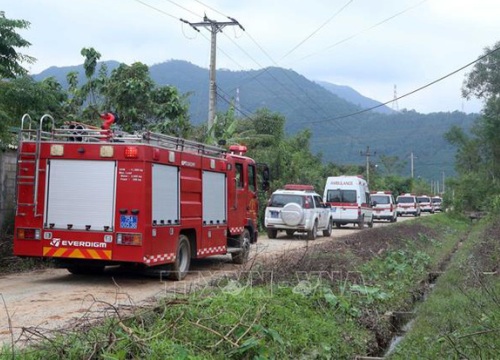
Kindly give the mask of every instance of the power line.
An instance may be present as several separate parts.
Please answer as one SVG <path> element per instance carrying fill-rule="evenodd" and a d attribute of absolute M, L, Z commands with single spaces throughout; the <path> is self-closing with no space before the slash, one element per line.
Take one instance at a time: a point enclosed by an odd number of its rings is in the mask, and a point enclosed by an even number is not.
<path fill-rule="evenodd" d="M 358 36 L 391 20 L 417 7 L 428 0 L 424 0 L 420 2 L 395 14 L 369 27 L 364 29 L 359 32 L 347 37 L 321 50 L 303 57 L 299 60 L 303 60 L 310 57 L 318 54 L 322 52 L 330 49 L 350 40 Z"/>
<path fill-rule="evenodd" d="M 244 68 L 239 64 L 226 53 L 217 47 L 214 34 L 222 30 L 215 26 L 223 24 L 238 25 L 242 30 L 246 30 L 233 17 L 225 16 L 232 21 L 230 22 L 215 22 L 204 16 L 205 21 L 202 23 L 192 23 L 184 19 L 175 17 L 153 6 L 147 4 L 139 0 L 135 0 L 148 7 L 154 10 L 167 15 L 181 21 L 182 22 L 189 25 L 198 32 L 197 26 L 211 26 L 212 32 L 212 38 L 211 42 L 212 46 L 211 55 L 211 64 L 210 68 L 211 72 L 210 78 L 209 101 L 209 126 L 214 123 L 216 113 L 215 104 L 216 100 L 215 89 L 215 68 L 214 70 L 215 62 L 215 48 L 223 53 L 236 64 L 242 68 Z M 243 52 L 259 66 L 262 67 L 256 60 L 251 57 L 252 56 L 228 37 L 231 42 Z M 270 75 L 281 87 L 290 92 L 290 89 L 279 81 L 271 72 Z M 185 8 L 170 0 L 165 0 L 183 9 L 192 13 L 190 10 Z M 281 98 L 286 104 L 287 101 L 279 95 L 275 94 L 276 98 Z M 317 113 L 319 106 L 317 108 L 311 107 L 309 108 Z M 300 89 L 310 98 L 299 86 L 298 88 Z M 286 73 L 284 74 L 293 82 Z M 294 105 L 289 103 L 289 107 Z M 263 72 L 268 71 L 265 68 Z M 200 4 L 206 5 L 199 1 Z M 265 87 L 260 81 L 258 82 Z M 328 114 L 325 113 L 324 116 Z"/>
<path fill-rule="evenodd" d="M 329 116 L 322 107 L 315 103 L 315 100 L 310 97 L 304 90 L 293 81 L 286 72 L 284 72 L 285 76 L 312 102 L 316 107 L 311 106 L 309 103 L 304 103 L 313 111 L 319 115 L 318 109 L 321 109 L 324 113 L 322 117 Z M 135 0 L 138 2 L 156 11 L 180 21 L 189 25 L 198 32 L 200 31 L 188 21 L 174 16 L 146 3 L 140 0 Z M 212 96 L 209 107 L 209 124 L 215 119 L 215 107 L 214 102 L 216 101 L 216 97 Z M 250 38 L 277 67 L 279 70 L 283 71 L 274 60 L 247 32 L 245 32 Z M 272 78 L 283 88 L 290 93 L 290 89 L 279 81 L 272 73 L 269 73 Z M 263 67 L 237 44 L 233 42 L 234 44 L 259 66 Z M 199 3 L 227 17 L 232 21 L 237 21 L 232 18 L 223 14 L 215 9 L 208 6 L 200 1 L 196 0 Z M 185 10 L 194 14 L 193 12 L 187 9 L 171 0 L 165 0 Z M 341 127 L 340 124 L 334 123 L 334 125 L 340 130 L 352 137 L 352 135 L 347 134 L 346 130 Z M 242 68 L 238 63 L 219 48 L 215 47 L 235 63 Z M 254 77 L 255 78 L 268 71 L 270 68 L 266 68 L 261 72 L 257 73 Z M 279 95 L 275 94 L 276 98 L 281 98 L 286 103 L 288 102 Z M 213 94 L 216 90 L 210 90 L 208 94 Z M 210 89 L 213 85 L 211 80 Z M 262 86 L 267 87 L 259 81 Z M 289 104 L 289 106 L 293 106 L 293 104 Z"/>
<path fill-rule="evenodd" d="M 193 23 L 182 19 L 180 20 L 190 25 L 198 31 L 198 27 L 204 27 L 209 29 L 211 34 L 210 68 L 209 75 L 210 80 L 209 83 L 209 98 L 208 121 L 208 126 L 209 130 L 214 124 L 216 115 L 216 51 L 217 47 L 216 43 L 217 33 L 222 32 L 222 29 L 227 26 L 239 26 L 243 30 L 244 30 L 243 26 L 238 21 L 233 18 L 230 18 L 231 21 L 227 22 L 221 22 L 209 19 L 205 14 L 202 22 Z"/>
<path fill-rule="evenodd" d="M 228 17 L 227 16 L 214 8 L 198 0 L 193 0 L 196 2 L 200 4 L 217 13 L 223 16 L 224 16 Z"/>
<path fill-rule="evenodd" d="M 307 97 L 312 104 L 316 105 L 316 107 L 311 106 L 308 102 L 304 104 L 310 108 L 310 109 L 319 115 L 318 109 L 321 109 L 323 112 L 323 117 L 328 116 L 324 109 L 316 103 L 314 99 L 310 97 L 308 93 L 303 90 L 302 87 L 298 86 L 290 76 L 280 68 L 276 61 L 254 40 L 246 30 L 245 32 L 249 37 L 277 67 L 281 71 L 282 71 L 289 80 L 293 84 Z M 228 39 L 244 53 L 250 59 L 255 62 L 260 68 L 264 67 L 256 61 L 252 56 L 237 44 L 228 37 Z M 234 19 L 232 18 L 198 0 L 194 0 L 197 2 L 224 16 L 232 20 Z M 290 89 L 279 81 L 272 73 L 269 73 L 272 78 L 282 87 L 287 91 L 290 92 Z M 264 71 L 255 75 L 254 78 L 261 75 L 266 72 L 267 72 L 269 68 L 265 68 Z M 341 12 L 346 6 L 350 4 L 351 0 L 344 7 L 340 9 L 337 13 Z M 339 124 L 336 124 L 340 130 L 345 131 Z M 332 18 L 336 16 L 336 13 Z"/>
<path fill-rule="evenodd" d="M 280 60 L 282 60 L 292 53 L 298 48 L 302 45 L 318 32 L 325 26 L 330 22 L 339 14 L 349 5 L 354 1 L 350 0 L 341 8 L 336 12 L 319 27 L 315 30 L 298 44 L 284 55 Z"/>
<path fill-rule="evenodd" d="M 393 110 L 398 111 L 399 111 L 399 105 L 397 99 L 397 86 L 398 85 L 394 84 L 394 92 L 392 106 Z"/>
<path fill-rule="evenodd" d="M 164 15 L 168 16 L 176 20 L 179 20 L 179 18 L 164 11 L 146 3 L 140 0 L 134 0 L 137 2 Z"/>
<path fill-rule="evenodd" d="M 200 15 L 187 8 L 183 6 L 178 4 L 175 2 L 171 0 L 164 0 L 186 11 L 194 15 L 194 16 L 201 17 Z"/>
<path fill-rule="evenodd" d="M 415 93 L 433 85 L 461 71 L 468 67 L 485 58 L 499 50 L 500 50 L 500 46 L 490 51 L 484 55 L 473 61 L 429 83 L 405 94 L 375 106 L 353 113 L 329 119 L 324 121 L 333 121 L 361 114 L 370 111 L 388 104 L 411 95 Z M 316 121 L 315 123 L 320 123 L 323 121 Z"/>

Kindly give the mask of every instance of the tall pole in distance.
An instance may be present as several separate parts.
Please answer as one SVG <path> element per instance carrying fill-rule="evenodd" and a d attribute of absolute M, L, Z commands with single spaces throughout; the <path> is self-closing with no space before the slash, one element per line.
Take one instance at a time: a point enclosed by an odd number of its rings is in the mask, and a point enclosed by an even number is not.
<path fill-rule="evenodd" d="M 411 174 L 411 178 L 414 178 L 414 158 L 418 158 L 415 156 L 414 155 L 413 151 L 412 150 L 410 157 Z"/>
<path fill-rule="evenodd" d="M 372 154 L 371 154 L 369 146 L 367 146 L 366 152 L 360 151 L 360 155 L 362 156 L 366 156 L 366 166 L 367 182 L 369 185 L 369 168 L 370 162 L 369 160 L 370 156 L 374 155 L 377 153 L 375 152 Z"/>
<path fill-rule="evenodd" d="M 218 22 L 210 19 L 205 15 L 202 22 L 192 23 L 182 19 L 180 20 L 190 25 L 198 31 L 198 27 L 204 27 L 209 29 L 211 33 L 211 50 L 210 57 L 209 80 L 209 96 L 208 119 L 208 129 L 212 128 L 215 122 L 216 110 L 216 51 L 217 47 L 216 42 L 217 33 L 222 31 L 225 26 L 232 26 L 237 25 L 243 30 L 245 30 L 238 21 L 232 18 L 228 18 L 232 21 L 226 22 Z"/>

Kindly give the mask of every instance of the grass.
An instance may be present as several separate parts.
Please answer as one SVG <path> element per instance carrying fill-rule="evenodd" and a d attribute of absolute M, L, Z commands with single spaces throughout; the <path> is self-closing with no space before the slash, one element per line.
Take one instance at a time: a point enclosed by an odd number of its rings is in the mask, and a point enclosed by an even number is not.
<path fill-rule="evenodd" d="M 82 325 L 83 331 L 64 333 L 41 342 L 34 347 L 16 350 L 15 355 L 5 346 L 0 355 L 0 359 L 10 359 L 15 356 L 25 359 L 82 359 L 162 359 L 166 358 L 185 359 L 279 359 L 286 358 L 309 359 L 351 359 L 358 355 L 380 355 L 394 333 L 388 311 L 406 310 L 413 306 L 414 294 L 420 291 L 429 271 L 435 271 L 457 245 L 467 225 L 442 214 L 399 224 L 382 231 L 361 231 L 351 238 L 322 244 L 280 259 L 258 269 L 266 276 L 229 278 L 219 280 L 216 285 L 185 296 L 166 299 L 153 309 L 139 309 L 132 317 L 121 319 L 117 310 L 117 316 L 106 320 L 99 326 Z"/>
<path fill-rule="evenodd" d="M 448 269 L 438 280 L 433 291 L 426 301 L 417 310 L 417 318 L 411 330 L 390 358 L 395 359 L 423 358 L 428 359 L 446 358 L 451 359 L 496 359 L 500 353 L 500 288 L 499 267 L 500 245 L 498 238 L 500 227 L 496 218 L 493 222 L 486 222 L 478 226 L 459 247 Z"/>

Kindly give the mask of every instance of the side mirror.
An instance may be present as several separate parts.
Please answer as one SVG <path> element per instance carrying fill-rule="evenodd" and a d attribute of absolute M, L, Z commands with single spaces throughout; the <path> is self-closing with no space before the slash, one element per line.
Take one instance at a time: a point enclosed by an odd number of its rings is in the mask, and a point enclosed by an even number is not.
<path fill-rule="evenodd" d="M 268 191 L 270 186 L 270 173 L 269 169 L 267 165 L 264 165 L 264 167 L 262 171 L 262 183 L 261 187 L 263 191 Z"/>

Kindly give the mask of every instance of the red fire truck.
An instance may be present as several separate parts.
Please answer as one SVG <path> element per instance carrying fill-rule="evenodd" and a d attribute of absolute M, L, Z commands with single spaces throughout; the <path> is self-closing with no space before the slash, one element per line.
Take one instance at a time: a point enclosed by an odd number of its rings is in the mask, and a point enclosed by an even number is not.
<path fill-rule="evenodd" d="M 26 114 L 22 119 L 18 145 L 17 200 L 15 219 L 14 254 L 21 257 L 40 257 L 53 259 L 57 266 L 64 268 L 75 274 L 101 272 L 108 265 L 127 265 L 142 269 L 167 269 L 170 278 L 181 281 L 188 273 L 191 259 L 230 253 L 234 262 L 241 264 L 247 260 L 251 244 L 258 239 L 257 163 L 245 155 L 246 146 L 231 146 L 229 150 L 162 134 L 147 132 L 131 134 L 69 122 L 58 128 L 50 115 L 44 115 L 37 124 Z M 265 191 L 268 186 L 268 170 L 264 165 L 261 187 Z"/>

